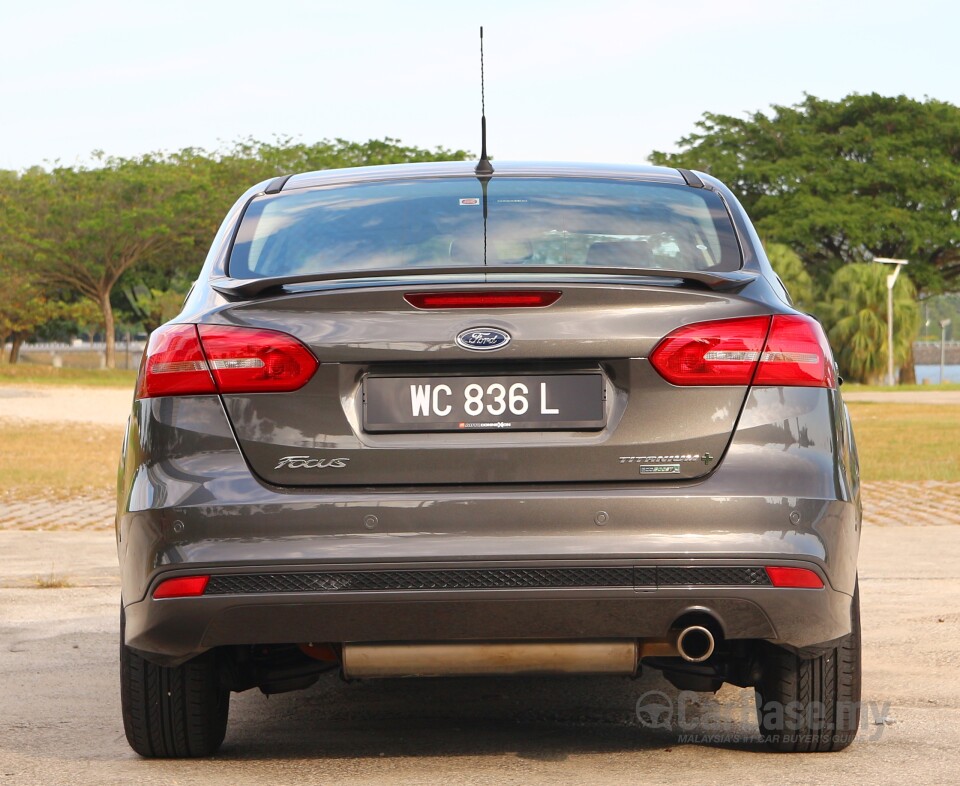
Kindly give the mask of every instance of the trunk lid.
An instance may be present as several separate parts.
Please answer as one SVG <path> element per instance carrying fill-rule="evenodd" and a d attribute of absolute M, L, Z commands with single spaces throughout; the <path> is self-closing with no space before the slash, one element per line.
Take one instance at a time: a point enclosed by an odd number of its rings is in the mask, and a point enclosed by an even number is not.
<path fill-rule="evenodd" d="M 744 401 L 748 386 L 677 387 L 664 380 L 646 359 L 660 340 L 672 330 L 689 323 L 768 313 L 764 306 L 736 294 L 682 286 L 610 283 L 527 286 L 527 290 L 562 290 L 557 302 L 541 308 L 453 309 L 419 310 L 403 297 L 424 287 L 373 284 L 348 290 L 334 287 L 232 304 L 216 312 L 205 322 L 280 330 L 296 337 L 314 353 L 321 365 L 308 384 L 296 392 L 223 395 L 224 406 L 250 467 L 266 482 L 283 486 L 351 486 L 671 481 L 701 477 L 712 470 L 723 455 Z M 497 348 L 469 347 L 473 333 L 483 345 L 488 331 Z M 465 288 L 449 285 L 426 288 L 433 293 Z M 498 292 L 509 287 L 487 284 Z"/>

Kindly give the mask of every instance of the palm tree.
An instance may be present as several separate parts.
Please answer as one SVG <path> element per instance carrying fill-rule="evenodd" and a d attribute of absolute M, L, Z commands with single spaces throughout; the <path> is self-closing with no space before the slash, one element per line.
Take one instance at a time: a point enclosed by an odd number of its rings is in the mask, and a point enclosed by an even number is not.
<path fill-rule="evenodd" d="M 815 288 L 813 280 L 807 271 L 801 257 L 788 246 L 780 243 L 770 243 L 765 245 L 767 257 L 773 268 L 788 291 L 796 308 L 807 312 L 815 306 Z"/>
<path fill-rule="evenodd" d="M 824 310 L 828 327 L 828 334 L 843 376 L 854 381 L 876 384 L 882 380 L 888 354 L 886 313 L 887 301 L 886 277 L 889 271 L 879 264 L 852 264 L 840 268 L 833 276 L 825 296 Z M 901 365 L 910 357 L 913 342 L 919 331 L 919 309 L 917 304 L 915 287 L 906 275 L 900 274 L 894 289 L 894 360 Z"/>

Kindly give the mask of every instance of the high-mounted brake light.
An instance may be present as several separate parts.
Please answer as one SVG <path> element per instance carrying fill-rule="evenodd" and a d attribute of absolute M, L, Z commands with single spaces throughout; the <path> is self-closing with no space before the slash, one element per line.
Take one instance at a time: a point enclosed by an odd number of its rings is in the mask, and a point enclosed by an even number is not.
<path fill-rule="evenodd" d="M 182 597 L 195 597 L 203 594 L 209 581 L 209 575 L 177 577 L 164 580 L 158 585 L 153 594 L 153 599 L 160 599 Z"/>
<path fill-rule="evenodd" d="M 478 308 L 539 308 L 551 305 L 559 299 L 562 293 L 558 291 L 521 291 L 408 293 L 404 295 L 405 300 L 418 309 L 455 309 Z"/>
<path fill-rule="evenodd" d="M 709 385 L 745 385 L 834 387 L 836 379 L 828 343 L 819 323 L 809 317 L 797 315 L 774 315 L 697 323 L 679 328 L 666 336 L 650 355 L 650 363 L 668 381 L 677 386 Z"/>
<path fill-rule="evenodd" d="M 809 588 L 818 589 L 824 586 L 823 582 L 816 572 L 805 568 L 778 566 L 766 566 L 765 570 L 773 586 L 783 588 Z"/>
<path fill-rule="evenodd" d="M 313 375 L 319 364 L 310 351 L 294 337 L 277 331 L 232 326 L 190 325 L 171 325 L 159 329 L 151 335 L 141 366 L 136 398 L 225 393 L 284 392 L 300 389 Z"/>

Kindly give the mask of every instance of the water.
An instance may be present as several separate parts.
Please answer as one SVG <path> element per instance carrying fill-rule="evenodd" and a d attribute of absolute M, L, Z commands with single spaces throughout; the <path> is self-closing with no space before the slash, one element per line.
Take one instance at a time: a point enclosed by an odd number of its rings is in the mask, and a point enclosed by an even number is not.
<path fill-rule="evenodd" d="M 925 380 L 929 380 L 930 383 L 936 384 L 940 382 L 940 368 L 939 364 L 933 365 L 921 365 L 917 364 L 915 368 L 917 382 L 921 383 Z M 960 383 L 960 365 L 944 365 L 944 381 Z"/>

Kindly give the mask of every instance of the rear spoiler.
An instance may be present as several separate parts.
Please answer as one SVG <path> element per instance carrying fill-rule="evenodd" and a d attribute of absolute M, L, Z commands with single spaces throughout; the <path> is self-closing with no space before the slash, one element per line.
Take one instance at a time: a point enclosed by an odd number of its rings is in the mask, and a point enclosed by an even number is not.
<path fill-rule="evenodd" d="M 331 273 L 310 273 L 282 276 L 242 279 L 226 277 L 211 280 L 210 284 L 213 289 L 228 297 L 254 298 L 262 295 L 283 294 L 287 288 L 316 283 L 335 282 L 341 283 L 380 278 L 382 283 L 426 283 L 423 279 L 432 279 L 432 283 L 444 283 L 440 279 L 454 283 L 519 283 L 529 278 L 530 283 L 544 284 L 543 276 L 553 283 L 565 281 L 584 281 L 614 278 L 626 283 L 679 285 L 690 283 L 712 290 L 739 290 L 759 277 L 759 273 L 740 270 L 724 272 L 688 271 L 610 267 L 587 267 L 577 268 L 552 265 L 527 265 L 523 266 L 467 266 L 424 268 L 412 268 L 408 271 L 388 270 L 362 270 Z"/>

